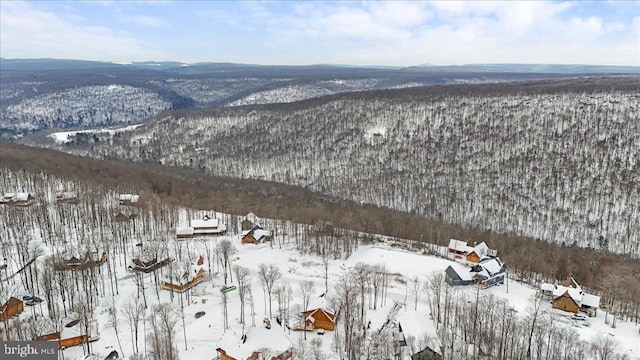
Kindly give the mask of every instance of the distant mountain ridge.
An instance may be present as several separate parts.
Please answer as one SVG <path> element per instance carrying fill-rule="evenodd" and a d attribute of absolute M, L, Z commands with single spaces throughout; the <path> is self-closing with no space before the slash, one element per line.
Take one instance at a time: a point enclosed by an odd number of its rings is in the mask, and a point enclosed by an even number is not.
<path fill-rule="evenodd" d="M 14 140 L 28 134 L 52 128 L 64 129 L 124 125 L 142 123 L 164 111 L 186 109 L 199 109 L 277 103 L 287 103 L 340 93 L 451 84 L 497 83 L 606 74 L 639 73 L 638 68 L 579 65 L 523 65 L 515 64 L 409 67 L 405 68 L 322 64 L 299 66 L 222 63 L 197 63 L 189 64 L 173 61 L 151 61 L 124 63 L 63 59 L 2 59 L 0 61 L 0 139 Z"/>
<path fill-rule="evenodd" d="M 0 58 L 0 71 L 80 70 L 97 69 L 123 69 L 128 67 L 141 68 L 159 71 L 186 73 L 218 72 L 257 69 L 277 71 L 287 70 L 293 72 L 325 69 L 342 70 L 355 70 L 359 69 L 397 71 L 395 70 L 431 71 L 497 72 L 538 73 L 571 74 L 640 74 L 640 66 L 624 66 L 577 64 L 524 64 L 510 63 L 450 65 L 441 65 L 425 64 L 404 67 L 400 66 L 381 66 L 375 65 L 363 66 L 344 64 L 279 65 L 268 65 L 222 62 L 205 62 L 187 63 L 175 61 L 142 61 L 126 63 L 84 60 L 43 58 L 39 59 L 14 59 Z"/>

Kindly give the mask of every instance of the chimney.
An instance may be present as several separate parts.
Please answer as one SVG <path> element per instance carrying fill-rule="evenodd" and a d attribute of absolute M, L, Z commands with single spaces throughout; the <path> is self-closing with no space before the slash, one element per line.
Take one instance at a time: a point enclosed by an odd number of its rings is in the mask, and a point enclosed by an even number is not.
<path fill-rule="evenodd" d="M 271 324 L 269 319 L 267 318 L 266 317 L 263 321 L 265 328 L 269 329 L 271 328 Z"/>
<path fill-rule="evenodd" d="M 475 244 L 473 246 L 474 248 L 477 247 L 477 243 L 475 240 L 473 244 Z"/>

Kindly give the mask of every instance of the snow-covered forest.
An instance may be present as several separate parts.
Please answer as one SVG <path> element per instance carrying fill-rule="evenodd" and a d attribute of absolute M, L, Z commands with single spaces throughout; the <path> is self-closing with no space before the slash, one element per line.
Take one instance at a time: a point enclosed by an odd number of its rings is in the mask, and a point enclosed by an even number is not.
<path fill-rule="evenodd" d="M 0 128 L 14 132 L 18 132 L 48 128 L 91 127 L 138 123 L 161 112 L 171 108 L 172 103 L 163 99 L 158 94 L 142 88 L 120 85 L 110 85 L 106 86 L 87 86 L 69 89 L 59 92 L 49 93 L 26 99 L 16 104 L 8 105 L 3 111 L 3 115 L 0 121 Z"/>
<path fill-rule="evenodd" d="M 69 144 L 63 147 L 63 151 L 103 158 L 117 158 L 166 165 L 191 167 L 215 175 L 271 180 L 305 187 L 339 197 L 414 213 L 456 224 L 527 236 L 561 244 L 600 249 L 636 256 L 640 255 L 640 173 L 638 162 L 640 143 L 640 91 L 631 77 L 578 80 L 573 82 L 511 85 L 464 85 L 341 95 L 284 105 L 180 113 L 116 136 L 105 136 L 98 142 L 75 148 Z"/>
<path fill-rule="evenodd" d="M 430 255 L 442 252 L 439 247 L 334 228 L 325 223 L 312 226 L 274 219 L 260 219 L 261 226 L 274 231 L 274 239 L 266 245 L 241 245 L 237 231 L 242 217 L 213 211 L 201 211 L 172 205 L 154 193 L 123 183 L 116 187 L 95 185 L 93 181 L 58 177 L 42 172 L 15 171 L 0 167 L 0 188 L 32 192 L 37 202 L 29 207 L 0 206 L 0 256 L 5 259 L 0 282 L 0 302 L 11 296 L 38 295 L 42 301 L 25 307 L 24 312 L 3 322 L 0 332 L 1 340 L 29 340 L 48 333 L 78 327 L 95 341 L 63 350 L 66 359 L 94 353 L 103 356 L 116 349 L 126 359 L 211 359 L 225 335 L 243 343 L 241 333 L 251 339 L 251 332 L 265 317 L 287 334 L 292 359 L 356 359 L 381 360 L 395 357 L 405 360 L 429 345 L 446 359 L 624 359 L 636 355 L 633 348 L 639 309 L 616 297 L 617 316 L 607 321 L 604 313 L 582 325 L 548 306 L 533 288 L 512 280 L 507 285 L 481 290 L 477 287 L 453 288 L 444 282 L 443 269 L 452 261 Z M 297 315 L 320 294 L 326 294 L 341 314 L 334 330 L 325 334 L 288 331 L 287 326 L 301 321 Z M 229 226 L 226 236 L 175 240 L 175 228 L 207 212 Z M 201 256 L 208 268 L 206 280 L 181 294 L 162 289 L 161 281 L 191 267 L 191 261 Z M 128 269 L 134 258 L 174 258 L 170 265 L 147 274 Z M 64 259 L 104 253 L 106 262 L 73 270 L 64 270 Z M 138 193 L 143 201 L 137 208 L 119 206 L 117 201 L 119 192 Z M 56 194 L 61 190 L 77 195 L 77 204 L 56 204 Z M 124 212 L 137 215 L 124 222 L 114 221 L 114 215 Z M 218 290 L 233 283 L 238 289 L 227 295 Z M 278 354 L 266 349 L 258 349 L 264 356 Z M 410 250 L 420 246 L 422 254 Z"/>

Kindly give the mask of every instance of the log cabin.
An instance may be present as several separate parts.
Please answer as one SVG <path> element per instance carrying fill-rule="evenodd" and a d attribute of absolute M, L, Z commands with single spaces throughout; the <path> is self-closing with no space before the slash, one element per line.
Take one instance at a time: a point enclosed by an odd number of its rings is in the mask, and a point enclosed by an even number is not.
<path fill-rule="evenodd" d="M 568 279 L 557 284 L 553 284 L 545 283 L 541 284 L 541 288 L 542 294 L 552 298 L 553 307 L 564 311 L 576 313 L 580 311 L 585 313 L 591 317 L 596 316 L 600 301 L 600 297 L 592 294 L 585 293 L 576 280 L 572 278 L 568 278 Z"/>
<path fill-rule="evenodd" d="M 19 314 L 23 312 L 24 306 L 23 301 L 14 297 L 10 297 L 4 305 L 0 309 L 0 321 L 4 322 L 10 318 Z"/>
<path fill-rule="evenodd" d="M 327 293 L 323 293 L 317 298 L 313 299 L 310 303 L 307 310 L 302 313 L 302 319 L 304 319 L 304 329 L 307 330 L 322 329 L 332 331 L 334 330 L 339 312 L 331 303 Z M 299 326 L 298 329 L 302 329 Z"/>
<path fill-rule="evenodd" d="M 253 244 L 257 244 L 272 240 L 273 236 L 271 231 L 265 230 L 259 225 L 255 225 L 254 227 L 247 231 L 242 231 L 242 243 L 247 244 L 251 243 Z"/>

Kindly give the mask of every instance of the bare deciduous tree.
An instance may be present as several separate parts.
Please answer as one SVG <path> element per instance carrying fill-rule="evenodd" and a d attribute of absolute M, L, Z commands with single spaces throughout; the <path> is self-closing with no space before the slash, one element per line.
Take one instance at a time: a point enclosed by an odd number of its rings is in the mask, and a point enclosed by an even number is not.
<path fill-rule="evenodd" d="M 263 286 L 267 295 L 264 301 L 268 301 L 269 313 L 269 318 L 273 317 L 272 316 L 272 294 L 274 285 L 282 276 L 278 267 L 273 264 L 266 265 L 264 263 L 259 265 L 259 269 L 258 274 L 260 282 Z"/>
<path fill-rule="evenodd" d="M 314 284 L 310 281 L 306 281 L 301 283 L 299 288 L 298 293 L 303 303 L 303 313 L 311 309 L 308 309 L 311 297 L 315 291 Z M 304 314 L 301 320 L 301 324 L 304 330 L 304 338 L 306 341 L 306 320 Z"/>

